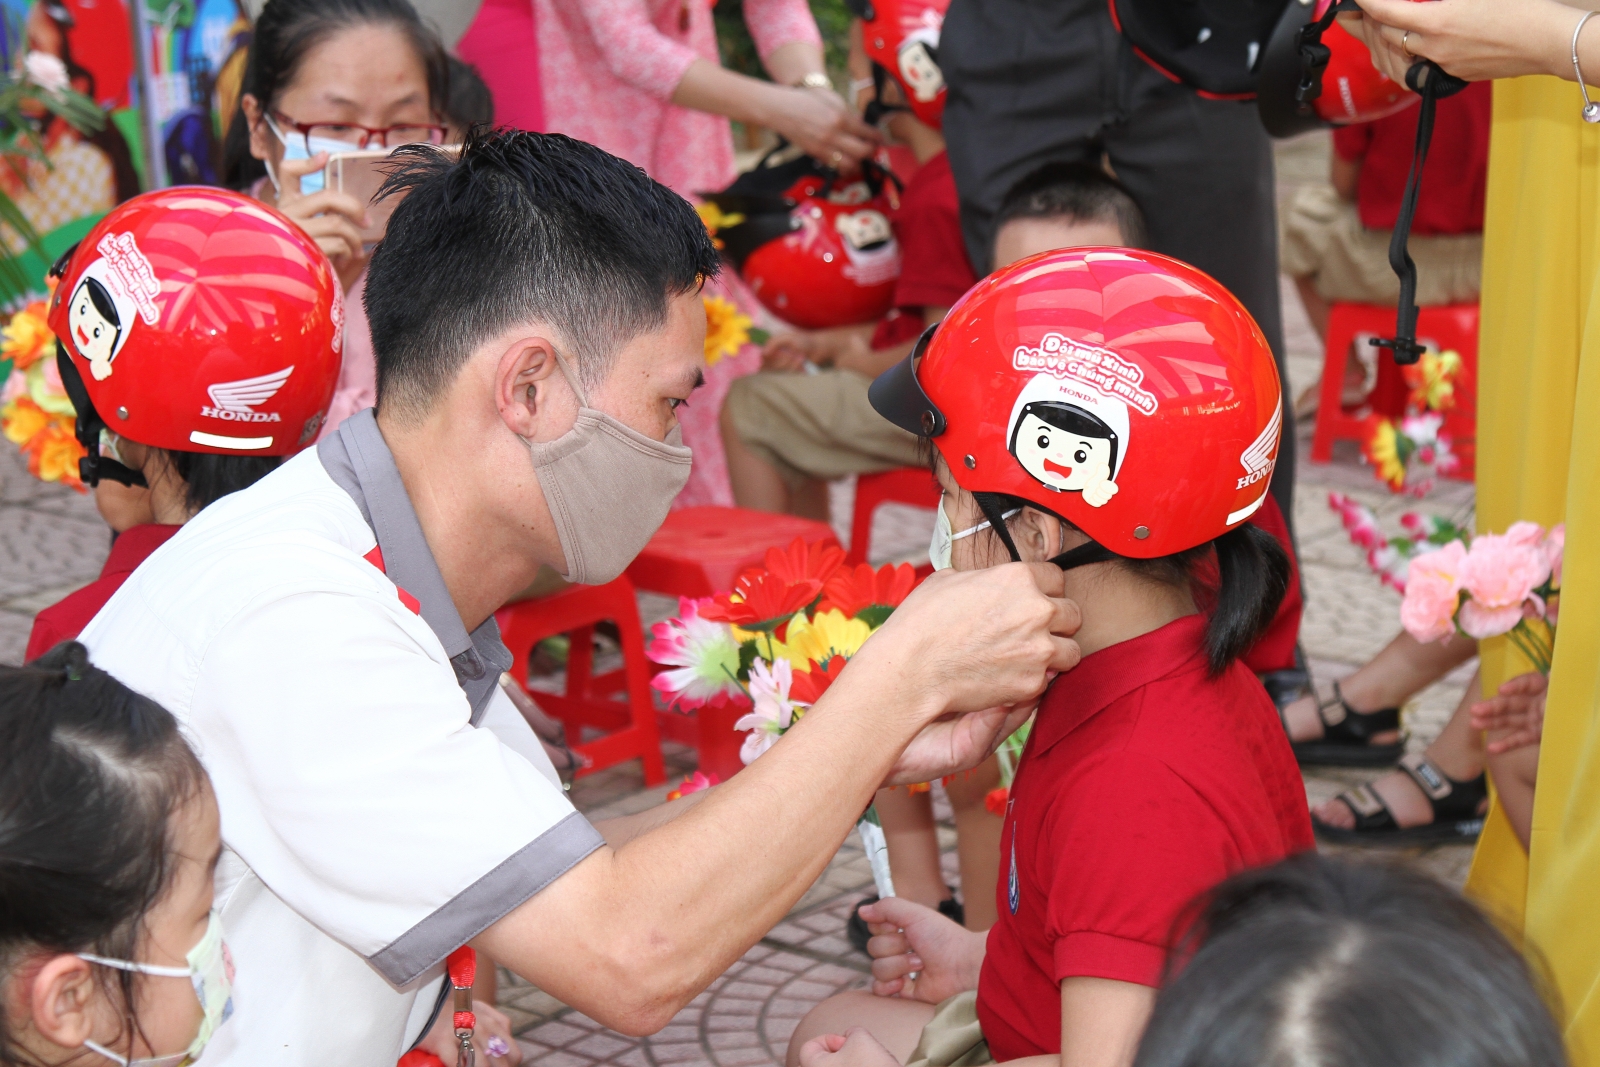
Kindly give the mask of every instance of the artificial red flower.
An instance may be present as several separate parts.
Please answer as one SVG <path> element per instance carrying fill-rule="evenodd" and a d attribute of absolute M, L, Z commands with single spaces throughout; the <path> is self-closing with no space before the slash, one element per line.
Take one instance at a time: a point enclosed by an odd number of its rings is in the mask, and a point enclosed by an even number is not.
<path fill-rule="evenodd" d="M 731 593 L 717 595 L 714 604 L 702 610 L 702 618 L 731 623 L 743 629 L 769 632 L 780 629 L 795 613 L 816 602 L 824 584 L 838 570 L 845 554 L 836 544 L 820 541 L 808 544 L 798 537 L 784 549 L 768 548 L 763 566 L 750 568 L 739 575 Z"/>
<path fill-rule="evenodd" d="M 805 542 L 798 537 L 785 548 L 770 548 L 766 551 L 764 561 L 765 570 L 781 580 L 792 584 L 815 579 L 821 586 L 836 574 L 845 558 L 845 551 L 835 543 L 828 541 Z"/>
<path fill-rule="evenodd" d="M 1009 788 L 1004 786 L 999 786 L 989 792 L 985 798 L 985 805 L 988 811 L 997 817 L 1004 817 L 1009 797 Z"/>
<path fill-rule="evenodd" d="M 829 688 L 843 670 L 847 662 L 844 656 L 833 656 L 825 666 L 812 660 L 810 671 L 803 673 L 799 672 L 793 673 L 790 691 L 790 699 L 794 704 L 812 705 Z"/>
<path fill-rule="evenodd" d="M 874 628 L 881 625 L 892 610 L 901 604 L 918 583 L 915 570 L 909 563 L 897 565 L 886 564 L 875 570 L 867 564 L 841 568 L 825 583 L 819 613 L 835 608 L 852 618 L 860 618 Z"/>

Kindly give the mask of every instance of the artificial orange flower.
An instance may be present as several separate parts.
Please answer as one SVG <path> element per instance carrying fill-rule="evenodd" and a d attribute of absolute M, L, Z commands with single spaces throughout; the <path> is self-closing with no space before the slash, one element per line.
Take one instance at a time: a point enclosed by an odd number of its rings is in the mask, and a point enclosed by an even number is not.
<path fill-rule="evenodd" d="M 792 677 L 789 699 L 795 704 L 812 705 L 829 688 L 846 666 L 847 660 L 842 656 L 833 656 L 825 666 L 813 661 L 806 672 L 795 672 Z"/>
<path fill-rule="evenodd" d="M 1400 492 L 1405 488 L 1406 468 L 1401 455 L 1395 424 L 1388 419 L 1378 418 L 1373 430 L 1362 446 L 1363 455 L 1372 464 L 1379 479 L 1387 484 L 1395 492 Z"/>
<path fill-rule="evenodd" d="M 1006 808 L 1009 798 L 1009 788 L 1005 786 L 1000 786 L 988 792 L 985 798 L 985 807 L 992 814 L 999 817 L 1004 817 Z"/>
<path fill-rule="evenodd" d="M 835 575 L 845 558 L 845 551 L 832 541 L 816 541 L 808 543 L 798 537 L 785 548 L 769 548 L 765 553 L 764 566 L 767 571 L 790 584 L 813 579 L 823 586 Z"/>
<path fill-rule="evenodd" d="M 42 301 L 34 301 L 15 313 L 0 333 L 0 359 L 10 359 L 15 370 L 25 370 L 39 360 L 45 353 L 49 344 L 54 338 L 46 320 L 46 304 Z"/>
<path fill-rule="evenodd" d="M 47 427 L 51 417 L 28 396 L 20 396 L 0 409 L 0 428 L 9 441 L 21 447 Z"/>
<path fill-rule="evenodd" d="M 1445 411 L 1456 405 L 1454 383 L 1464 365 L 1458 351 L 1449 350 L 1437 353 L 1430 351 L 1424 352 L 1418 362 L 1401 368 L 1404 380 L 1410 389 L 1408 403 L 1413 407 L 1428 411 Z"/>
<path fill-rule="evenodd" d="M 881 626 L 893 609 L 899 606 L 918 583 L 914 567 L 908 564 L 886 564 L 875 570 L 867 564 L 841 568 L 825 583 L 819 613 L 836 608 L 848 617 L 860 619 L 873 628 Z"/>
<path fill-rule="evenodd" d="M 80 478 L 78 461 L 87 454 L 71 431 L 54 422 L 27 442 L 23 450 L 29 456 L 29 472 L 45 482 L 61 482 L 80 492 L 86 491 Z"/>
<path fill-rule="evenodd" d="M 751 341 L 752 320 L 741 312 L 733 302 L 721 296 L 708 295 L 702 297 L 707 319 L 707 330 L 704 345 L 704 354 L 707 365 L 714 365 L 724 357 L 737 355 L 741 348 Z"/>

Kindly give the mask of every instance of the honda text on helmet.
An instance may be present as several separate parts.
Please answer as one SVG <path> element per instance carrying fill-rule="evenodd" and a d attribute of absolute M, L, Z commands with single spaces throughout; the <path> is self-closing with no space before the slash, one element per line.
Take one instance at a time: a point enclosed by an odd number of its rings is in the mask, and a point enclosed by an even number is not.
<path fill-rule="evenodd" d="M 63 383 L 77 410 L 77 436 L 89 454 L 82 462 L 84 482 L 92 485 L 101 477 L 140 485 L 140 476 L 101 454 L 101 430 L 146 445 L 180 452 L 283 456 L 313 442 L 330 403 L 340 368 L 343 310 L 340 286 L 328 260 L 311 238 L 279 213 L 244 195 L 210 187 L 177 187 L 137 196 L 114 209 L 51 271 L 59 278 L 49 311 Z"/>
<path fill-rule="evenodd" d="M 1041 253 L 998 271 L 969 291 L 922 339 L 911 356 L 872 383 L 872 405 L 891 422 L 932 441 L 960 488 L 976 494 L 987 515 L 984 494 L 1008 494 L 1065 519 L 1094 542 L 1057 559 L 1065 566 L 1117 555 L 1139 559 L 1166 556 L 1207 543 L 1244 522 L 1263 504 L 1277 456 L 1282 418 L 1280 383 L 1270 348 L 1254 320 L 1235 297 L 1211 277 L 1175 259 L 1127 248 L 1091 247 Z"/>
<path fill-rule="evenodd" d="M 1291 0 L 1284 11 L 1262 57 L 1257 88 L 1257 106 L 1264 125 L 1272 136 L 1285 137 L 1328 125 L 1349 125 L 1374 121 L 1401 111 L 1418 101 L 1418 95 L 1376 69 L 1366 46 L 1350 34 L 1336 21 L 1326 17 L 1334 0 Z M 1326 22 L 1318 37 L 1317 26 Z"/>
<path fill-rule="evenodd" d="M 943 20 L 950 0 L 846 0 L 851 12 L 863 20 L 862 31 L 864 52 L 872 63 L 876 99 L 866 118 L 873 123 L 887 111 L 896 109 L 883 104 L 883 85 L 886 78 L 897 82 L 908 109 L 922 122 L 936 129 L 940 128 L 948 89 L 937 59 Z"/>

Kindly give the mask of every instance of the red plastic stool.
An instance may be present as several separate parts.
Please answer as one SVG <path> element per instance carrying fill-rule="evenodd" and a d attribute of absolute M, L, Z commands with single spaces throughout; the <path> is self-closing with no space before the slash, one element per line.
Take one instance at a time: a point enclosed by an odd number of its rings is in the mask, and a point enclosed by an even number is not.
<path fill-rule="evenodd" d="M 838 541 L 828 524 L 796 517 L 730 507 L 702 506 L 674 510 L 625 574 L 640 589 L 671 595 L 699 598 L 731 590 L 735 577 L 745 568 L 761 564 L 768 548 L 785 546 L 798 537 L 808 541 Z"/>
<path fill-rule="evenodd" d="M 1331 307 L 1311 460 L 1329 462 L 1334 440 L 1364 440 L 1368 432 L 1366 415 L 1374 413 L 1397 419 L 1404 411 L 1408 391 L 1401 372 L 1386 349 L 1379 352 L 1377 381 L 1369 397 L 1356 409 L 1344 408 L 1341 399 L 1346 363 L 1351 347 L 1359 335 L 1392 336 L 1395 326 L 1396 308 L 1340 302 Z M 1446 413 L 1445 428 L 1456 440 L 1455 450 L 1463 465 L 1451 477 L 1467 479 L 1473 478 L 1479 307 L 1475 303 L 1420 308 L 1417 332 L 1418 341 L 1435 351 L 1456 350 L 1462 357 L 1463 369 L 1455 383 L 1455 407 Z"/>
<path fill-rule="evenodd" d="M 881 504 L 893 502 L 929 509 L 939 506 L 940 489 L 927 468 L 900 468 L 883 472 L 859 475 L 857 479 L 852 521 L 851 544 L 847 560 L 851 565 L 868 562 L 873 517 Z"/>
<path fill-rule="evenodd" d="M 513 675 L 525 686 L 529 658 L 539 641 L 563 633 L 571 635 L 563 695 L 528 689 L 539 705 L 565 724 L 573 741 L 579 741 L 585 726 L 609 732 L 594 741 L 574 743 L 572 748 L 592 762 L 580 776 L 635 758 L 642 759 L 645 785 L 661 784 L 665 776 L 650 682 L 652 672 L 645 651 L 634 586 L 625 576 L 600 586 L 575 585 L 551 595 L 509 604 L 495 614 L 504 641 L 514 657 Z M 607 620 L 613 621 L 620 632 L 623 668 L 598 675 L 593 674 L 593 624 Z"/>

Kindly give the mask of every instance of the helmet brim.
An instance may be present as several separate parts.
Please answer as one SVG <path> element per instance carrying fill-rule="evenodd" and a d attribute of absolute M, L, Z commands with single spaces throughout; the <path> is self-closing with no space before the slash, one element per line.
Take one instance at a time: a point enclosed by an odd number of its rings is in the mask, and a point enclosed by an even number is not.
<path fill-rule="evenodd" d="M 916 376 L 916 366 L 938 327 L 936 323 L 925 330 L 908 356 L 875 379 L 869 387 L 869 401 L 878 413 L 893 424 L 920 437 L 933 438 L 944 433 L 946 426 L 945 416 L 927 395 Z"/>
<path fill-rule="evenodd" d="M 1270 38 L 1261 58 L 1256 100 L 1259 116 L 1268 133 L 1273 137 L 1284 138 L 1328 126 L 1309 102 L 1302 104 L 1297 98 L 1301 72 L 1299 31 L 1311 21 L 1316 5 L 1302 0 L 1290 0 Z"/>

